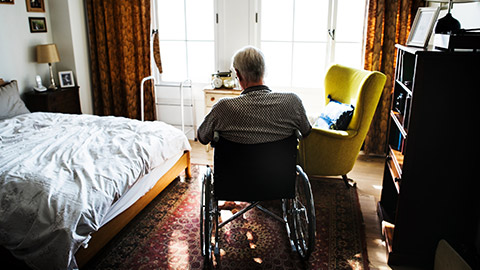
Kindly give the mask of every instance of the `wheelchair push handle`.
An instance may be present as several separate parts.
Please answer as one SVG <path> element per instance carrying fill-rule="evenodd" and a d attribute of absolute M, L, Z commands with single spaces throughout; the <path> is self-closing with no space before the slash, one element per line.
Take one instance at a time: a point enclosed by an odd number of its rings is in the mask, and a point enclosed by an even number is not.
<path fill-rule="evenodd" d="M 215 143 L 219 141 L 220 139 L 220 133 L 218 131 L 214 131 L 213 141 L 211 142 Z M 301 132 L 299 131 L 301 130 L 296 129 L 295 128 L 294 133 L 298 140 L 302 140 L 303 138 L 303 136 Z"/>

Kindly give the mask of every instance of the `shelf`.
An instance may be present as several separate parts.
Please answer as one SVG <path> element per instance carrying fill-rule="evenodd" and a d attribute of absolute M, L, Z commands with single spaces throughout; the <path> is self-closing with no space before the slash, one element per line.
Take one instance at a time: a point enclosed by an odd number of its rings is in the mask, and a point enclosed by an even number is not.
<path fill-rule="evenodd" d="M 394 231 L 395 227 L 395 225 L 390 223 L 386 221 L 382 221 L 381 226 L 382 224 L 382 233 L 385 238 L 385 239 L 387 250 L 389 253 L 392 252 L 393 238 Z"/>
<path fill-rule="evenodd" d="M 404 138 L 406 139 L 407 135 L 407 132 L 404 127 L 404 119 L 403 115 L 399 113 L 392 110 L 391 109 L 390 114 L 391 118 L 393 119 L 396 125 Z"/>
<path fill-rule="evenodd" d="M 395 47 L 405 52 L 409 53 L 413 55 L 421 53 L 445 53 L 445 51 L 440 50 L 436 49 L 432 46 L 428 46 L 427 48 L 413 47 L 396 44 Z"/>
<path fill-rule="evenodd" d="M 390 147 L 389 148 L 389 154 L 387 163 L 395 186 L 398 193 L 400 193 L 400 188 L 402 176 L 403 163 L 404 155 L 399 151 L 395 150 Z"/>
<path fill-rule="evenodd" d="M 472 142 L 476 139 L 473 133 L 460 133 L 453 128 L 434 133 L 434 129 L 452 121 L 466 127 L 471 119 L 467 117 L 446 116 L 438 111 L 447 107 L 451 111 L 460 112 L 464 115 L 472 115 L 477 104 L 475 99 L 468 98 L 458 102 L 452 102 L 452 91 L 459 89 L 466 93 L 473 93 L 478 89 L 480 69 L 480 52 L 441 51 L 397 45 L 397 52 L 395 76 L 391 91 L 390 107 L 387 132 L 385 137 L 387 146 L 383 175 L 381 195 L 377 205 L 377 212 L 387 252 L 387 261 L 389 265 L 422 269 L 433 269 L 434 263 L 431 256 L 438 244 L 438 239 L 447 238 L 461 248 L 467 262 L 476 266 L 477 258 L 480 254 L 475 247 L 472 235 L 478 235 L 479 225 L 476 214 L 480 212 L 480 199 L 476 196 L 477 185 L 471 176 L 472 160 L 468 155 L 459 155 L 454 149 L 472 149 Z M 434 229 L 425 226 L 425 222 L 435 224 Z M 451 185 L 454 177 L 455 184 Z"/>
<path fill-rule="evenodd" d="M 169 98 L 157 98 L 156 103 L 154 104 L 161 106 L 181 106 L 181 102 L 179 99 Z M 193 100 L 189 99 L 184 99 L 184 103 L 183 106 L 186 107 L 194 107 Z"/>
<path fill-rule="evenodd" d="M 401 86 L 404 91 L 409 95 L 411 96 L 412 94 L 412 90 L 405 85 L 405 83 L 398 80 L 396 80 L 396 83 L 400 86 Z"/>
<path fill-rule="evenodd" d="M 404 155 L 399 151 L 390 148 L 390 157 L 391 155 L 393 162 L 394 160 L 395 167 L 396 167 L 400 177 L 401 177 L 403 166 Z"/>

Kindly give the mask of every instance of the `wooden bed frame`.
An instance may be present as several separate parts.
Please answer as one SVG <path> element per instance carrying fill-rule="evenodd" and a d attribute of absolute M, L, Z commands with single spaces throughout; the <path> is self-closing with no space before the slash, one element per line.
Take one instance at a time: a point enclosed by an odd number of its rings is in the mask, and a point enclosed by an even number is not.
<path fill-rule="evenodd" d="M 154 187 L 131 206 L 91 235 L 92 237 L 88 244 L 88 248 L 81 247 L 75 254 L 78 266 L 81 268 L 99 251 L 119 232 L 142 210 L 163 190 L 184 170 L 185 170 L 186 177 L 191 177 L 190 153 L 189 151 L 185 151 L 178 161 L 158 180 Z"/>

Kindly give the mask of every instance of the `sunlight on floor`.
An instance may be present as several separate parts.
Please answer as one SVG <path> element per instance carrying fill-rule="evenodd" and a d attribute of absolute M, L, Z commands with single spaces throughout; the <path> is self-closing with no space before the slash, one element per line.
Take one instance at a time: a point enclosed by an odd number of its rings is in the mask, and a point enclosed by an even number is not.
<path fill-rule="evenodd" d="M 188 250 L 189 250 L 188 243 L 180 239 L 187 239 L 186 235 L 179 230 L 175 230 L 172 234 L 171 239 L 168 244 L 168 252 L 167 259 L 172 265 L 176 265 L 177 269 L 183 268 L 189 266 L 190 258 Z"/>
<path fill-rule="evenodd" d="M 255 258 L 253 259 L 256 263 L 261 264 L 263 263 L 263 260 L 260 258 Z"/>
<path fill-rule="evenodd" d="M 356 258 L 357 258 L 357 260 L 353 259 L 352 260 L 348 260 L 348 263 L 351 269 L 355 270 L 358 269 L 358 270 L 362 269 L 362 265 L 358 260 L 358 258 L 361 258 L 361 254 L 357 254 L 353 256 Z"/>

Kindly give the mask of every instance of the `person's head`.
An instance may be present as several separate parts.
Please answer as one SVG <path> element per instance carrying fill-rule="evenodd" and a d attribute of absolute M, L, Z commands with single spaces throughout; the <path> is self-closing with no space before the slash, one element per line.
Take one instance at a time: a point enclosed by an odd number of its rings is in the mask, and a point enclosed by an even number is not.
<path fill-rule="evenodd" d="M 244 88 L 257 84 L 263 84 L 263 79 L 265 72 L 265 61 L 263 53 L 259 49 L 252 46 L 246 46 L 236 52 L 232 59 L 232 64 L 237 74 L 240 84 Z"/>

